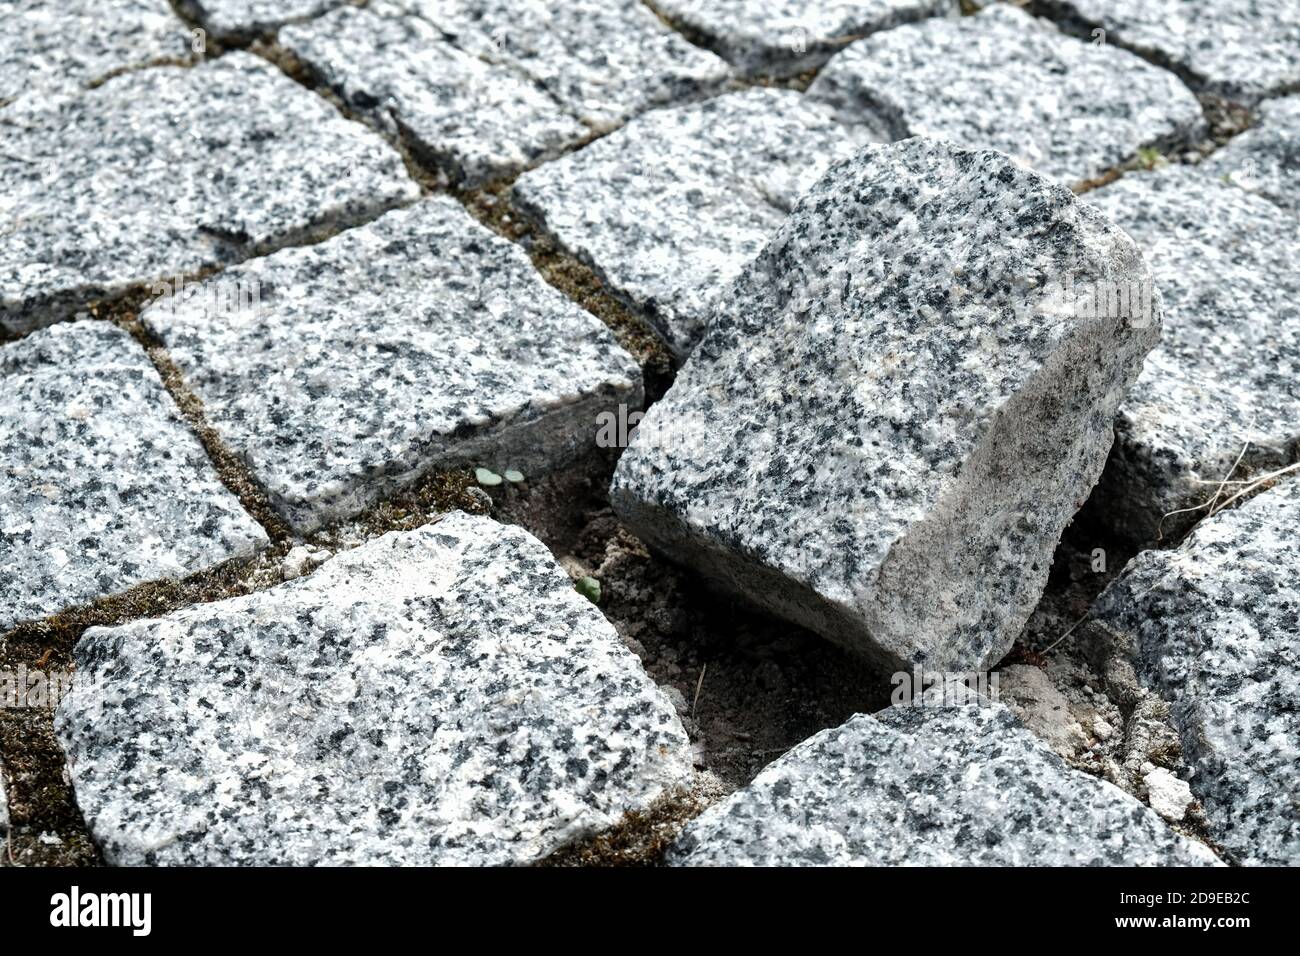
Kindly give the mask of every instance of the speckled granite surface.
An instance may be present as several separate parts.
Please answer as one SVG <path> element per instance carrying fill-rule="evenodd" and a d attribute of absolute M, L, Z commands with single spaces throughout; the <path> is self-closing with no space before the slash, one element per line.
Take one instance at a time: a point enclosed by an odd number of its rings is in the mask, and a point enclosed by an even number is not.
<path fill-rule="evenodd" d="M 1296 215 L 1300 215 L 1300 95 L 1264 102 L 1259 109 L 1260 118 L 1258 125 L 1235 138 L 1208 158 L 1201 168 L 1211 175 L 1217 175 L 1234 185 L 1267 199 Z"/>
<path fill-rule="evenodd" d="M 266 542 L 265 534 L 220 482 L 198 441 L 184 424 L 143 349 L 128 334 L 104 322 L 75 322 L 34 333 L 21 341 L 0 347 L 0 633 L 23 620 L 43 617 L 150 580 L 181 576 L 252 552 Z"/>
<path fill-rule="evenodd" d="M 717 0 L 703 5 L 696 0 L 651 0 L 651 5 L 672 22 L 697 35 L 746 75 L 789 76 L 820 65 L 855 39 L 904 23 L 934 15 L 957 15 L 957 0 Z"/>
<path fill-rule="evenodd" d="M 1093 45 L 1059 32 L 1052 24 L 1032 17 L 1017 8 L 998 3 L 973 17 L 933 19 L 883 32 L 851 45 L 828 64 L 808 91 L 808 97 L 828 102 L 845 122 L 866 124 L 886 140 L 915 135 L 948 140 L 966 146 L 996 148 L 1067 184 L 1079 183 L 1131 159 L 1141 147 L 1182 141 L 1204 125 L 1199 102 L 1178 78 L 1117 47 Z"/>
<path fill-rule="evenodd" d="M 85 302 L 305 239 L 321 228 L 349 226 L 416 197 L 417 191 L 396 152 L 366 128 L 343 119 L 333 108 L 251 53 L 235 52 L 193 68 L 161 67 L 126 74 L 47 111 L 22 99 L 0 111 L 6 133 L 0 169 L 0 326 L 19 332 L 68 317 Z"/>
<path fill-rule="evenodd" d="M 457 46 L 491 61 L 507 64 L 535 80 L 569 111 L 597 130 L 608 130 L 649 107 L 685 100 L 713 90 L 731 73 L 726 63 L 714 54 L 696 47 L 663 24 L 640 0 L 566 0 L 562 4 L 540 0 L 394 0 L 437 26 Z"/>
<path fill-rule="evenodd" d="M 328 562 L 312 575 L 265 592 L 183 610 L 165 618 L 88 631 L 76 649 L 77 679 L 56 715 L 56 729 L 66 750 L 77 800 L 108 861 L 117 864 L 526 864 L 619 818 L 693 776 L 687 737 L 674 710 L 598 610 L 578 593 L 541 543 L 519 529 L 457 512 L 412 532 L 392 533 Z"/>
<path fill-rule="evenodd" d="M 0 3 L 0 105 L 24 94 L 40 96 L 43 106 L 54 93 L 73 93 L 116 72 L 167 58 L 188 58 L 192 52 L 188 26 L 175 15 L 166 0 L 5 0 Z"/>
<path fill-rule="evenodd" d="M 486 230 L 451 199 L 434 197 L 314 246 L 286 250 L 227 271 L 220 280 L 261 290 L 258 310 L 250 315 L 198 285 L 189 296 L 150 307 L 142 315 L 204 402 L 206 416 L 230 446 L 237 449 L 280 513 L 300 532 L 351 514 L 438 465 L 474 464 L 535 475 L 594 446 L 599 412 L 641 402 L 640 369 L 601 322 L 541 280 L 520 248 Z"/>
<path fill-rule="evenodd" d="M 615 473 L 610 500 L 637 535 L 721 586 L 895 668 L 905 660 L 956 671 L 991 664 L 1004 655 L 1042 592 L 1059 534 L 1092 488 L 1110 446 L 1113 413 L 1158 335 L 1158 316 L 1121 308 L 1116 319 L 1087 319 L 1049 284 L 1071 280 L 1076 288 L 1143 281 L 1149 274 L 1131 240 L 1065 189 L 989 150 L 973 151 L 916 139 L 869 149 L 835 166 L 806 194 L 772 241 L 725 294 L 713 323 L 664 398 L 652 407 Z"/>
<path fill-rule="evenodd" d="M 345 7 L 311 22 L 280 30 L 279 41 L 349 106 L 404 137 L 425 161 L 441 170 L 454 183 L 472 185 L 512 173 L 570 148 L 591 132 L 536 83 L 509 66 L 490 63 L 451 44 L 435 26 L 388 3 L 376 2 L 365 10 Z"/>
<path fill-rule="evenodd" d="M 1212 496 L 1215 482 L 1225 477 L 1248 440 L 1251 444 L 1242 462 L 1246 468 L 1273 468 L 1300 458 L 1300 272 L 1295 255 L 1296 219 L 1273 205 L 1198 169 L 1170 166 L 1151 173 L 1131 174 L 1084 197 L 1135 238 L 1149 261 L 1165 303 L 1165 333 L 1119 413 L 1116 448 L 1090 508 L 1119 534 L 1141 541 L 1175 537 L 1190 519 L 1186 515 L 1160 520 L 1166 513 L 1198 504 Z"/>
<path fill-rule="evenodd" d="M 1105 29 L 1107 42 L 1129 47 L 1188 76 L 1202 90 L 1247 102 L 1293 90 L 1300 84 L 1300 6 L 1292 0 L 1085 0 L 1040 0 L 1040 8 L 1085 30 Z"/>
<path fill-rule="evenodd" d="M 857 715 L 841 726 L 817 734 L 768 766 L 753 783 L 692 821 L 669 853 L 669 863 L 688 866 L 1012 866 L 1215 865 L 1217 859 L 1206 847 L 1174 834 L 1154 812 L 1112 784 L 1072 769 L 1018 722 L 1004 706 L 892 708 L 875 715 Z"/>
<path fill-rule="evenodd" d="M 852 154 L 860 137 L 837 126 L 824 109 L 789 90 L 755 89 L 721 96 L 700 104 L 651 112 L 585 149 L 521 176 L 514 189 L 515 200 L 569 250 L 595 269 L 615 294 L 653 324 L 678 357 L 686 356 L 699 338 L 719 296 L 744 265 L 758 253 L 800 195 L 834 161 Z"/>
<path fill-rule="evenodd" d="M 1142 552 L 1104 593 L 1091 612 L 1094 619 L 1123 635 L 1133 648 L 1140 675 L 1173 704 L 1173 720 L 1180 733 L 1184 755 L 1193 769 L 1192 790 L 1204 806 L 1212 837 L 1241 865 L 1297 865 L 1300 861 L 1300 714 L 1296 706 L 1300 692 L 1300 483 L 1293 479 L 1203 522 L 1177 550 Z"/>
<path fill-rule="evenodd" d="M 220 38 L 248 39 L 274 30 L 282 25 L 316 17 L 349 1 L 347 0 L 178 0 L 180 8 L 190 17 Z"/>

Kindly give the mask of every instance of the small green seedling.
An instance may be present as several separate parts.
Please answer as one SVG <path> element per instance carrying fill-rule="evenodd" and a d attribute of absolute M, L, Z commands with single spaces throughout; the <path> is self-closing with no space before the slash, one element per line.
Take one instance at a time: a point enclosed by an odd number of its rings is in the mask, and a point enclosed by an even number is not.
<path fill-rule="evenodd" d="M 601 596 L 601 586 L 598 580 L 589 576 L 581 578 L 575 582 L 575 589 L 581 594 L 594 604 L 598 604 Z"/>
<path fill-rule="evenodd" d="M 504 472 L 504 476 L 506 480 L 512 483 L 520 483 L 525 480 L 525 476 L 519 471 L 515 469 L 509 469 Z"/>
<path fill-rule="evenodd" d="M 1138 149 L 1137 156 L 1139 163 L 1145 168 L 1149 170 L 1153 169 L 1167 161 L 1159 150 L 1153 147 L 1143 147 Z"/>
<path fill-rule="evenodd" d="M 490 487 L 496 486 L 502 484 L 502 477 L 494 472 L 486 468 L 479 467 L 475 469 L 475 477 L 478 483 L 483 486 Z"/>

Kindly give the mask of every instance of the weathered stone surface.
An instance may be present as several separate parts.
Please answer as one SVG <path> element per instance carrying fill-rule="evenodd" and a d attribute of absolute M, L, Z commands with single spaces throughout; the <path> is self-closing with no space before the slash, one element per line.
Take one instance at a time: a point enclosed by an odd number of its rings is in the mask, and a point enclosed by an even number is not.
<path fill-rule="evenodd" d="M 1131 175 L 1085 196 L 1141 245 L 1163 297 L 1166 319 L 1164 333 L 1116 421 L 1116 447 L 1089 509 L 1116 532 L 1144 543 L 1175 536 L 1194 515 L 1161 516 L 1208 501 L 1248 441 L 1243 469 L 1277 468 L 1300 457 L 1300 274 L 1295 261 L 1296 219 L 1270 204 L 1197 169 L 1170 166 L 1151 173 Z"/>
<path fill-rule="evenodd" d="M 870 148 L 832 168 L 804 197 L 767 247 L 722 296 L 713 322 L 665 397 L 651 408 L 615 472 L 611 501 L 639 537 L 735 593 L 890 665 L 914 661 L 936 670 L 965 670 L 995 662 L 1006 652 L 1041 594 L 1060 533 L 1093 486 L 1110 445 L 1113 413 L 1158 335 L 1158 313 L 1127 300 L 1106 318 L 1090 318 L 1082 305 L 1086 290 L 1141 286 L 1150 276 L 1133 241 L 1069 192 L 997 152 L 914 139 Z"/>
<path fill-rule="evenodd" d="M 1292 0 L 1221 0 L 1194 2 L 1183 0 L 1041 0 L 1039 8 L 1084 30 L 1105 29 L 1105 42 L 1130 48 L 1157 62 L 1167 63 L 1204 91 L 1251 103 L 1266 95 L 1292 91 L 1300 80 L 1300 6 Z"/>
<path fill-rule="evenodd" d="M 523 175 L 513 191 L 520 206 L 541 222 L 570 251 L 593 267 L 613 293 L 652 323 L 678 357 L 687 355 L 699 338 L 719 296 L 744 265 L 758 253 L 801 194 L 831 163 L 856 151 L 855 136 L 837 126 L 824 109 L 789 90 L 753 89 L 678 108 L 653 111 L 576 153 Z"/>
<path fill-rule="evenodd" d="M 1147 789 L 1149 805 L 1163 818 L 1171 822 L 1178 822 L 1183 819 L 1188 808 L 1194 800 L 1187 782 L 1178 778 L 1165 768 L 1156 767 L 1144 776 L 1143 781 Z"/>
<path fill-rule="evenodd" d="M 1043 173 L 1071 185 L 1086 180 L 1131 159 L 1141 147 L 1180 142 L 1203 126 L 1203 115 L 1197 100 L 1178 78 L 1121 49 L 1093 45 L 1060 33 L 1052 24 L 1000 3 L 972 17 L 933 19 L 883 32 L 853 44 L 830 62 L 808 91 L 808 97 L 830 103 L 844 122 L 865 124 L 885 140 L 917 135 L 947 140 L 963 146 L 998 148 Z"/>
<path fill-rule="evenodd" d="M 191 40 L 187 26 L 177 18 L 166 0 L 6 0 L 0 7 L 0 105 L 35 90 L 45 106 L 51 94 L 73 92 L 124 70 L 163 60 L 187 58 L 191 52 Z"/>
<path fill-rule="evenodd" d="M 443 171 L 453 182 L 471 185 L 509 174 L 559 153 L 590 135 L 590 131 L 533 81 L 507 65 L 489 63 L 452 45 L 437 27 L 392 5 L 376 2 L 367 9 L 344 7 L 314 21 L 280 30 L 279 42 L 350 106 L 405 138 L 422 159 Z"/>
<path fill-rule="evenodd" d="M 237 38 L 248 39 L 270 32 L 283 25 L 316 17 L 350 0 L 179 0 L 180 7 L 187 15 L 220 38 Z"/>
<path fill-rule="evenodd" d="M 256 56 L 236 51 L 191 69 L 159 67 L 123 75 L 53 108 L 25 107 L 26 97 L 0 111 L 6 133 L 0 171 L 0 326 L 21 332 L 68 316 L 82 303 L 303 240 L 319 230 L 356 224 L 418 195 L 397 154 L 375 134 L 339 116 L 334 109 Z"/>
<path fill-rule="evenodd" d="M 0 348 L 0 633 L 23 620 L 38 618 L 154 579 L 179 577 L 234 557 L 250 555 L 267 537 L 220 482 L 198 441 L 187 428 L 146 354 L 127 333 L 107 323 L 87 321 L 62 324 Z"/>
<path fill-rule="evenodd" d="M 651 4 L 673 23 L 694 33 L 746 75 L 789 76 L 821 65 L 850 42 L 882 30 L 925 17 L 959 12 L 957 0 L 718 0 L 704 5 L 695 0 L 652 0 Z"/>
<path fill-rule="evenodd" d="M 238 450 L 281 514 L 300 532 L 355 513 L 384 493 L 412 482 L 432 467 L 474 464 L 535 474 L 594 446 L 600 411 L 640 406 L 640 369 L 601 322 L 541 280 L 521 249 L 475 222 L 458 203 L 435 197 L 310 247 L 290 249 L 246 263 L 180 296 L 149 307 L 142 315 L 204 402 L 205 414 L 229 445 Z M 213 294 L 214 287 L 231 283 L 260 293 L 256 310 L 242 311 L 234 297 Z"/>
<path fill-rule="evenodd" d="M 1300 214 L 1300 95 L 1261 104 L 1259 125 L 1232 140 L 1228 145 L 1212 154 L 1202 167 L 1208 174 L 1222 176 L 1230 183 L 1269 200 L 1294 214 Z"/>
<path fill-rule="evenodd" d="M 1131 642 L 1140 677 L 1173 703 L 1172 718 L 1180 734 L 1184 756 L 1192 768 L 1191 789 L 1204 806 L 1212 837 L 1241 865 L 1300 863 L 1300 714 L 1295 705 L 1300 696 L 1300 536 L 1300 483 L 1291 480 L 1202 522 L 1178 549 L 1142 552 L 1106 590 L 1093 608 L 1092 617 Z"/>
<path fill-rule="evenodd" d="M 608 130 L 648 108 L 697 96 L 718 86 L 731 73 L 723 59 L 692 44 L 666 26 L 639 0 L 566 0 L 561 4 L 534 0 L 398 0 L 436 26 L 461 48 L 490 60 L 509 65 L 535 80 L 567 109 L 597 130 Z"/>
<path fill-rule="evenodd" d="M 88 631 L 76 649 L 77 679 L 55 716 L 79 806 L 108 861 L 117 864 L 527 864 L 618 819 L 693 776 L 688 743 L 678 717 L 600 612 L 576 591 L 542 544 L 518 528 L 454 512 L 415 531 L 390 534 L 324 564 L 311 575 L 257 594 L 189 608 L 160 619 Z"/>
<path fill-rule="evenodd" d="M 839 727 L 821 732 L 768 766 L 750 785 L 690 823 L 667 857 L 672 865 L 773 866 L 812 865 L 1017 865 L 1021 866 L 1212 865 L 1218 861 L 1207 848 L 1174 834 L 1155 813 L 1110 783 L 1070 768 L 999 704 L 892 708 L 875 715 L 858 715 Z"/>

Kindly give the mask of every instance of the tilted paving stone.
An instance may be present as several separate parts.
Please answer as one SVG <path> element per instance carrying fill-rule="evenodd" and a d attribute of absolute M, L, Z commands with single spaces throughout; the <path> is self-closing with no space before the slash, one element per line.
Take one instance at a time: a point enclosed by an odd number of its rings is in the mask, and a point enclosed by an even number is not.
<path fill-rule="evenodd" d="M 955 0 L 749 0 L 718 0 L 704 5 L 695 0 L 654 0 L 649 4 L 682 28 L 693 32 L 746 75 L 789 76 L 821 65 L 855 39 L 908 22 L 936 15 L 956 15 L 960 7 Z"/>
<path fill-rule="evenodd" d="M 725 293 L 709 329 L 664 398 L 652 406 L 616 470 L 610 495 L 615 509 L 639 537 L 722 587 L 897 669 L 901 662 L 920 662 L 939 670 L 964 670 L 996 662 L 1007 651 L 1041 594 L 1061 531 L 1091 490 L 1107 456 L 1115 410 L 1158 336 L 1158 314 L 1139 311 L 1136 297 L 1105 319 L 1088 318 L 1082 300 L 1085 289 L 1141 286 L 1150 276 L 1133 241 L 1064 188 L 994 152 L 916 139 L 867 149 L 832 168 L 804 197 L 771 242 Z"/>
<path fill-rule="evenodd" d="M 119 592 L 146 581 L 183 576 L 232 558 L 247 556 L 266 543 L 265 533 L 219 480 L 200 443 L 184 423 L 144 350 L 125 332 L 108 323 L 85 321 L 61 324 L 0 348 L 0 633 L 22 621 L 47 616 L 65 608 Z"/>
<path fill-rule="evenodd" d="M 533 0 L 397 0 L 401 4 L 425 17 L 461 48 L 496 62 L 510 64 L 539 83 L 572 113 L 597 130 L 608 130 L 650 107 L 685 100 L 716 89 L 731 73 L 727 63 L 712 53 L 695 46 L 662 23 L 640 0 L 567 0 L 562 4 Z"/>
<path fill-rule="evenodd" d="M 24 94 L 36 94 L 46 106 L 51 95 L 78 91 L 119 71 L 163 60 L 186 58 L 192 54 L 192 39 L 187 25 L 177 17 L 166 0 L 5 0 L 0 3 L 0 105 Z"/>
<path fill-rule="evenodd" d="M 445 197 L 430 199 L 313 246 L 290 249 L 247 263 L 145 310 L 141 320 L 159 337 L 205 406 L 206 418 L 243 458 L 280 513 L 300 532 L 355 513 L 385 493 L 412 482 L 433 467 L 472 464 L 536 474 L 594 447 L 599 413 L 642 403 L 640 370 L 603 323 L 541 280 L 523 250 L 477 223 L 459 204 Z M 257 302 L 246 307 L 220 291 L 223 285 L 258 291 Z"/>
<path fill-rule="evenodd" d="M 1052 24 L 1000 3 L 971 17 L 933 19 L 883 32 L 853 44 L 829 63 L 809 89 L 808 97 L 831 104 L 843 120 L 872 126 L 883 140 L 917 135 L 943 139 L 962 145 L 996 148 L 1067 184 L 1079 183 L 1127 161 L 1142 147 L 1181 142 L 1203 127 L 1203 113 L 1196 98 L 1175 75 L 1148 64 L 1132 53 L 1109 46 L 1097 46 L 1060 33 Z"/>
<path fill-rule="evenodd" d="M 248 39 L 270 32 L 283 25 L 319 16 L 350 0 L 179 0 L 180 10 L 221 39 Z"/>
<path fill-rule="evenodd" d="M 396 152 L 372 132 L 341 117 L 332 107 L 251 53 L 235 52 L 193 68 L 160 67 L 127 74 L 47 111 L 22 99 L 0 111 L 6 135 L 0 168 L 0 326 L 18 332 L 69 317 L 81 304 L 313 237 L 319 230 L 354 225 L 419 195 Z"/>
<path fill-rule="evenodd" d="M 452 45 L 436 27 L 420 17 L 403 14 L 395 5 L 375 2 L 367 9 L 344 7 L 309 23 L 284 28 L 278 40 L 349 106 L 395 133 L 401 133 L 422 160 L 441 169 L 455 184 L 474 185 L 512 173 L 571 148 L 590 134 L 590 130 L 529 78 L 509 66 L 489 63 Z"/>
<path fill-rule="evenodd" d="M 1086 32 L 1103 28 L 1105 43 L 1123 45 L 1183 73 L 1201 90 L 1249 103 L 1269 95 L 1293 91 L 1300 82 L 1300 5 L 1290 0 L 1090 0 L 1039 0 L 1038 7 Z"/>
<path fill-rule="evenodd" d="M 1132 174 L 1085 196 L 1138 242 L 1149 262 L 1164 302 L 1164 334 L 1116 419 L 1116 449 L 1089 508 L 1118 533 L 1143 543 L 1176 537 L 1179 529 L 1203 514 L 1162 516 L 1207 501 L 1249 441 L 1242 465 L 1256 469 L 1278 467 L 1300 458 L 1300 275 L 1295 256 L 1296 220 L 1275 206 L 1196 168 L 1172 166 L 1150 173 Z"/>
<path fill-rule="evenodd" d="M 1221 176 L 1232 184 L 1269 200 L 1294 214 L 1300 215 L 1300 95 L 1267 102 L 1261 105 L 1259 124 L 1234 139 L 1207 159 L 1201 166 L 1208 174 Z"/>
<path fill-rule="evenodd" d="M 801 194 L 834 161 L 854 153 L 858 138 L 831 121 L 827 111 L 793 91 L 757 88 L 682 107 L 653 111 L 576 153 L 524 174 L 513 191 L 519 206 L 542 223 L 570 251 L 593 267 L 614 294 L 653 324 L 678 357 L 688 354 L 699 338 L 719 296 L 744 265 L 758 253 Z"/>
<path fill-rule="evenodd" d="M 525 864 L 605 827 L 693 777 L 689 742 L 675 711 L 596 607 L 579 594 L 543 545 L 523 530 L 454 512 L 415 531 L 390 534 L 327 562 L 311 575 L 264 592 L 181 610 L 161 619 L 87 631 L 76 650 L 77 677 L 55 716 L 78 803 L 108 862 L 118 864 Z"/>
<path fill-rule="evenodd" d="M 1126 638 L 1134 653 L 1139 675 L 1172 703 L 1172 719 L 1180 734 L 1184 755 L 1193 770 L 1190 786 L 1204 807 L 1211 837 L 1241 865 L 1295 865 L 1300 862 L 1300 733 L 1300 629 L 1300 482 L 1288 480 L 1241 505 L 1203 521 L 1178 549 L 1140 553 L 1095 604 L 1091 617 Z"/>
<path fill-rule="evenodd" d="M 1157 814 L 1114 785 L 1070 767 L 999 704 L 938 707 L 896 707 L 874 715 L 857 715 L 842 726 L 818 733 L 767 767 L 753 783 L 692 821 L 669 852 L 668 863 L 681 866 L 862 866 L 866 865 L 1007 866 L 1215 865 L 1218 861 L 1208 848 L 1171 832 Z"/>

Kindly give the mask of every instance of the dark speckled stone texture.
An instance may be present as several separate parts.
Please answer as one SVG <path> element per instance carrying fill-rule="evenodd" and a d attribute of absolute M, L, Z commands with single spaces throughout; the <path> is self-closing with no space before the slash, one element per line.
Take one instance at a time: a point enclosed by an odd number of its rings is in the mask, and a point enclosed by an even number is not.
<path fill-rule="evenodd" d="M 721 586 L 893 667 L 906 660 L 957 671 L 994 663 L 1006 652 L 1040 596 L 1061 531 L 1087 496 L 1109 451 L 1114 412 L 1158 336 L 1158 313 L 1087 319 L 1053 284 L 1073 282 L 1075 290 L 1150 278 L 1133 241 L 1069 192 L 998 153 L 915 139 L 867 149 L 832 168 L 802 199 L 768 246 L 725 293 L 712 325 L 664 398 L 652 407 L 616 470 L 611 493 L 615 509 L 642 538 Z"/>
<path fill-rule="evenodd" d="M 578 152 L 522 175 L 513 191 L 518 204 L 574 254 L 593 267 L 615 294 L 651 323 L 678 357 L 684 357 L 699 340 L 717 297 L 775 231 L 799 197 L 831 163 L 854 153 L 860 130 L 845 130 L 832 121 L 829 111 L 792 91 L 760 88 L 721 96 L 703 103 L 651 112 Z"/>
<path fill-rule="evenodd" d="M 690 823 L 669 854 L 669 863 L 681 866 L 1054 866 L 1213 865 L 1218 861 L 1206 847 L 1172 833 L 1156 813 L 1110 783 L 1072 769 L 1000 705 L 893 709 L 872 716 L 860 714 L 839 727 L 821 732 L 771 764 L 750 785 Z"/>
<path fill-rule="evenodd" d="M 270 31 L 281 25 L 316 17 L 350 0 L 179 0 L 179 5 L 186 14 L 215 35 L 222 38 L 251 38 Z"/>
<path fill-rule="evenodd" d="M 37 94 L 46 106 L 50 94 L 75 91 L 123 69 L 142 66 L 156 60 L 191 56 L 191 40 L 187 26 L 173 12 L 167 0 L 5 0 L 0 3 L 0 105 L 25 94 Z"/>
<path fill-rule="evenodd" d="M 1181 142 L 1204 127 L 1202 112 L 1196 99 L 1177 77 L 1115 46 L 1098 46 L 1061 34 L 1053 25 L 1001 3 L 970 17 L 933 19 L 880 33 L 854 44 L 830 62 L 807 92 L 809 97 L 833 105 L 843 121 L 867 124 L 887 139 L 920 136 L 945 139 L 964 146 L 998 148 L 1040 172 L 1069 184 L 1080 183 L 1132 158 L 1140 147 Z"/>
<path fill-rule="evenodd" d="M 1295 215 L 1300 215 L 1300 95 L 1261 104 L 1259 124 L 1236 138 L 1210 156 L 1201 168 L 1210 175 L 1218 175 L 1232 184 L 1269 200 Z"/>
<path fill-rule="evenodd" d="M 744 74 L 786 76 L 819 66 L 854 40 L 903 23 L 935 15 L 956 15 L 959 8 L 956 0 L 709 0 L 651 0 L 650 4 L 677 24 L 698 34 Z"/>
<path fill-rule="evenodd" d="M 1214 483 L 1226 477 L 1247 439 L 1251 444 L 1243 460 L 1244 468 L 1275 468 L 1300 458 L 1300 271 L 1296 252 L 1297 220 L 1272 204 L 1198 169 L 1169 166 L 1152 173 L 1129 175 L 1084 197 L 1135 238 L 1149 262 L 1164 300 L 1166 320 L 1162 342 L 1153 352 L 1117 419 L 1115 452 L 1089 509 L 1118 533 L 1142 542 L 1174 537 L 1191 519 L 1185 515 L 1161 520 L 1166 513 L 1200 504 L 1214 493 Z"/>
<path fill-rule="evenodd" d="M 142 321 L 159 337 L 204 403 L 206 416 L 230 446 L 238 450 L 281 514 L 300 532 L 356 513 L 380 496 L 410 483 L 432 467 L 469 464 L 518 469 L 534 476 L 594 446 L 600 412 L 642 403 L 640 370 L 603 323 L 542 281 L 521 249 L 475 222 L 458 203 L 444 197 L 429 199 L 313 246 L 290 249 L 236 267 L 177 301 L 164 301 L 145 310 Z M 236 300 L 209 293 L 211 286 L 234 284 L 261 292 L 257 310 L 240 311 Z"/>
<path fill-rule="evenodd" d="M 262 864 L 526 864 L 603 827 L 693 777 L 688 740 L 674 710 L 598 610 L 577 592 L 543 545 L 520 529 L 454 512 L 413 532 L 389 534 L 328 562 L 311 575 L 265 592 L 179 611 L 165 618 L 88 631 L 76 648 L 77 680 L 55 715 L 78 804 L 110 864 Z"/>
<path fill-rule="evenodd" d="M 266 542 L 266 534 L 222 485 L 195 436 L 186 427 L 144 350 L 125 332 L 109 324 L 89 321 L 62 324 L 0 348 L 0 633 L 22 620 L 38 618 L 154 579 L 179 577 L 254 551 Z"/>
<path fill-rule="evenodd" d="M 210 266 L 228 263 L 309 237 L 316 229 L 350 226 L 418 195 L 397 153 L 372 132 L 341 117 L 333 108 L 251 53 L 234 52 L 193 68 L 159 67 L 123 75 L 53 108 L 26 106 L 26 97 L 0 111 L 5 136 L 0 170 L 0 326 L 19 332 L 65 318 L 84 302 Z"/>
<path fill-rule="evenodd" d="M 1106 31 L 1107 41 L 1134 49 L 1189 76 L 1199 89 L 1247 102 L 1255 102 L 1262 97 L 1292 90 L 1300 83 L 1300 5 L 1293 0 L 1040 0 L 1040 7 L 1089 31 L 1099 27 Z"/>
<path fill-rule="evenodd" d="M 551 157 L 579 142 L 591 132 L 529 78 L 501 64 L 492 64 L 451 44 L 434 25 L 416 16 L 408 16 L 391 3 L 378 2 L 363 10 L 346 6 L 314 21 L 281 29 L 278 40 L 353 109 L 405 138 L 426 162 L 439 167 L 452 182 L 473 186 Z"/>
<path fill-rule="evenodd" d="M 727 64 L 718 56 L 693 45 L 664 24 L 639 0 L 395 0 L 432 22 L 459 47 L 493 62 L 505 64 L 536 81 L 566 109 L 596 130 L 608 130 L 650 107 L 675 102 L 712 91 L 731 74 Z"/>
<path fill-rule="evenodd" d="M 1191 789 L 1204 806 L 1212 837 L 1241 865 L 1300 865 L 1300 858 L 1300 668 L 1300 482 L 1290 479 L 1241 505 L 1204 521 L 1177 550 L 1142 552 L 1106 590 L 1093 608 L 1093 619 L 1124 636 L 1134 652 L 1140 676 L 1173 704 L 1172 719 L 1180 732 L 1184 754 L 1192 768 Z"/>

